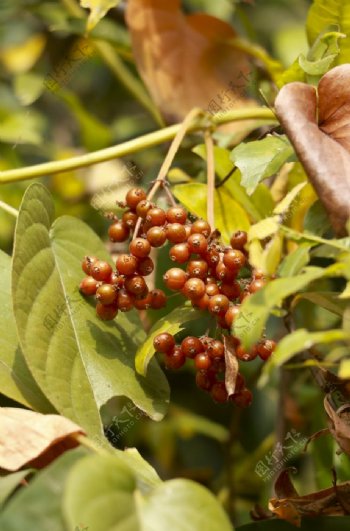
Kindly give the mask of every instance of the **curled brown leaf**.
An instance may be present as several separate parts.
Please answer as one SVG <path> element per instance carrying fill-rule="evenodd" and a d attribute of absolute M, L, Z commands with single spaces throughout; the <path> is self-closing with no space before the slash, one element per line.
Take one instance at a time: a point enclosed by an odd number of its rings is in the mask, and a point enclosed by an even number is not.
<path fill-rule="evenodd" d="M 229 396 L 234 395 L 235 391 L 237 377 L 239 370 L 239 364 L 235 352 L 235 347 L 234 342 L 232 337 L 228 336 L 224 336 L 223 339 L 225 351 L 225 367 L 226 365 L 225 374 L 225 384 L 227 392 Z"/>

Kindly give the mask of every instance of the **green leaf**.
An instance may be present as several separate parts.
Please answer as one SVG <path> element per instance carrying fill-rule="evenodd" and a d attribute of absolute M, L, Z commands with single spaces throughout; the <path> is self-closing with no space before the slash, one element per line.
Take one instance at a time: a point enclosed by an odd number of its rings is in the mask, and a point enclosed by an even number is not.
<path fill-rule="evenodd" d="M 346 301 L 339 300 L 339 295 L 335 292 L 306 292 L 298 295 L 294 298 L 293 303 L 294 307 L 300 299 L 308 300 L 316 305 L 321 307 L 339 316 L 342 316 L 346 307 Z"/>
<path fill-rule="evenodd" d="M 248 297 L 243 301 L 240 314 L 235 321 L 232 328 L 232 333 L 239 338 L 246 349 L 250 349 L 260 338 L 267 320 L 272 310 L 276 306 L 280 306 L 284 299 L 306 287 L 309 283 L 325 275 L 327 270 L 319 268 L 310 268 L 301 274 L 290 278 L 277 279 L 270 282 L 258 292 Z"/>
<path fill-rule="evenodd" d="M 33 472 L 33 469 L 28 469 L 26 470 L 22 470 L 17 472 L 11 473 L 3 477 L 0 477 L 0 511 L 5 502 L 18 486 L 22 480 L 26 478 L 29 474 Z"/>
<path fill-rule="evenodd" d="M 350 334 L 349 334 L 343 330 L 331 330 L 319 332 L 310 332 L 305 329 L 300 329 L 286 336 L 279 342 L 277 347 L 273 354 L 263 368 L 262 374 L 259 381 L 259 385 L 262 386 L 266 384 L 269 376 L 273 370 L 287 362 L 297 353 L 311 348 L 316 344 L 326 344 L 338 341 L 346 340 L 350 338 Z"/>
<path fill-rule="evenodd" d="M 310 259 L 310 250 L 312 246 L 306 243 L 302 243 L 291 253 L 285 257 L 280 266 L 278 273 L 278 277 L 291 277 L 300 273 L 303 268 L 309 263 Z"/>
<path fill-rule="evenodd" d="M 339 29 L 340 32 L 347 36 L 339 41 L 340 52 L 337 60 L 337 64 L 349 63 L 350 59 L 350 0 L 315 0 L 309 10 L 306 25 L 307 33 L 310 44 L 314 44 L 320 33 L 324 32 L 330 26 L 336 25 Z"/>
<path fill-rule="evenodd" d="M 311 233 L 319 236 L 323 236 L 330 228 L 331 226 L 328 214 L 320 201 L 318 200 L 310 207 L 305 216 L 304 221 L 304 230 Z"/>
<path fill-rule="evenodd" d="M 241 183 L 246 189 L 250 196 L 255 190 L 260 181 L 271 176 L 278 172 L 284 163 L 293 155 L 294 151 L 289 141 L 285 135 L 277 136 L 270 135 L 261 140 L 246 143 L 242 143 L 231 151 L 231 158 L 234 163 L 240 170 L 242 174 L 242 179 Z"/>
<path fill-rule="evenodd" d="M 279 202 L 276 206 L 273 211 L 274 214 L 279 215 L 283 215 L 290 210 L 294 201 L 301 191 L 306 185 L 306 182 L 302 182 L 297 185 Z"/>
<path fill-rule="evenodd" d="M 31 408 L 43 413 L 55 413 L 53 406 L 48 401 L 39 388 L 29 370 L 18 342 L 18 339 L 15 320 L 12 307 L 11 290 L 11 261 L 10 257 L 0 250 L 0 303 L 2 312 L 2 316 L 0 322 L 0 393 L 5 395 L 27 407 Z"/>
<path fill-rule="evenodd" d="M 37 474 L 27 488 L 23 488 L 11 498 L 0 515 L 0 529 L 8 531 L 66 531 L 61 511 L 61 507 L 63 492 L 67 475 L 71 467 L 79 460 L 86 455 L 86 450 L 80 448 L 66 452 L 45 469 Z"/>
<path fill-rule="evenodd" d="M 307 518 L 303 518 L 301 522 L 301 526 L 297 528 L 300 531 L 329 531 L 330 529 L 333 531 L 348 531 L 350 524 L 350 517 L 344 517 L 338 516 L 334 517 L 322 516 L 323 517 Z M 296 527 L 286 521 L 278 519 L 269 519 L 239 527 L 236 531 L 295 531 Z"/>
<path fill-rule="evenodd" d="M 257 223 L 250 228 L 248 235 L 249 241 L 256 240 L 254 239 L 262 240 L 275 234 L 279 229 L 279 223 L 280 219 L 277 215 L 272 217 L 269 217 L 262 220 Z"/>
<path fill-rule="evenodd" d="M 17 97 L 21 104 L 25 106 L 30 105 L 39 98 L 44 91 L 45 90 L 44 79 L 41 75 L 36 74 L 32 72 L 28 72 L 17 75 L 14 80 L 14 91 Z"/>
<path fill-rule="evenodd" d="M 73 529 L 77 522 L 84 522 L 89 524 L 94 531 L 120 531 L 124 530 L 133 531 L 163 531 L 167 529 L 174 531 L 186 531 L 190 529 L 200 529 L 204 531 L 234 531 L 225 513 L 212 494 L 203 487 L 191 481 L 180 479 L 164 482 L 147 492 L 138 489 L 135 476 L 128 467 L 115 460 L 113 456 L 104 456 L 96 455 L 84 458 L 74 466 L 69 475 L 65 492 L 63 508 L 65 516 L 69 529 Z"/>
<path fill-rule="evenodd" d="M 247 215 L 243 208 L 235 201 L 229 191 L 221 186 L 215 190 L 214 195 L 215 226 L 220 232 L 225 243 L 228 243 L 233 232 L 239 230 L 243 230 L 247 231 L 250 227 L 250 223 Z M 176 185 L 172 190 L 175 196 L 187 209 L 203 219 L 207 219 L 207 185 L 199 183 L 191 183 L 189 184 Z"/>
<path fill-rule="evenodd" d="M 28 189 L 24 197 L 18 218 L 13 265 L 13 291 L 15 314 L 22 348 L 27 362 L 37 382 L 59 412 L 79 424 L 90 434 L 97 435 L 103 443 L 99 408 L 115 396 L 127 396 L 143 411 L 154 419 L 160 419 L 166 411 L 169 390 L 167 382 L 155 359 L 150 368 L 147 379 L 134 374 L 134 357 L 138 344 L 145 338 L 137 313 L 121 314 L 112 323 L 101 321 L 97 318 L 94 307 L 81 296 L 78 289 L 81 278 L 81 258 L 88 252 L 106 260 L 110 260 L 102 243 L 92 230 L 79 220 L 68 217 L 59 218 L 52 227 L 53 211 L 52 199 L 43 185 L 35 184 Z"/>
<path fill-rule="evenodd" d="M 81 6 L 90 10 L 90 14 L 88 18 L 87 25 L 87 32 L 91 31 L 106 14 L 112 7 L 116 7 L 120 2 L 122 0 L 80 0 Z"/>
<path fill-rule="evenodd" d="M 261 268 L 266 275 L 271 276 L 275 274 L 280 262 L 282 254 L 282 239 L 279 234 L 275 234 L 271 240 L 266 246 L 263 252 Z"/>
<path fill-rule="evenodd" d="M 154 338 L 159 334 L 165 332 L 175 335 L 184 328 L 184 324 L 190 321 L 200 318 L 200 312 L 188 307 L 178 307 L 158 321 L 156 323 L 152 328 L 146 339 L 136 352 L 135 364 L 138 374 L 143 375 L 147 373 L 149 364 L 155 354 L 153 343 Z"/>
<path fill-rule="evenodd" d="M 0 116 L 1 121 L 0 126 L 0 141 L 15 144 L 13 145 L 28 144 L 39 145 L 42 141 L 42 137 L 43 121 L 39 114 L 32 111 L 13 112 L 5 116 Z"/>

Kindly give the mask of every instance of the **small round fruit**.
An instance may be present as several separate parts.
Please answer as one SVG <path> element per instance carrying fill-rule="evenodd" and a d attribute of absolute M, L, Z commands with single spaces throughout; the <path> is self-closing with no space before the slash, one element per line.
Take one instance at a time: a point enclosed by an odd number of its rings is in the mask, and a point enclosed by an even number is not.
<path fill-rule="evenodd" d="M 205 391 L 210 391 L 210 390 L 215 382 L 215 374 L 211 371 L 205 371 L 201 370 L 197 372 L 196 373 L 196 383 L 197 387 Z"/>
<path fill-rule="evenodd" d="M 154 226 L 161 226 L 165 224 L 167 218 L 166 214 L 164 210 L 158 207 L 152 207 L 147 213 L 145 220 L 151 227 Z"/>
<path fill-rule="evenodd" d="M 265 286 L 265 281 L 262 279 L 255 279 L 248 285 L 248 289 L 250 293 L 255 293 L 260 290 Z"/>
<path fill-rule="evenodd" d="M 138 260 L 137 270 L 137 274 L 144 276 L 148 276 L 152 273 L 154 269 L 154 265 L 153 261 L 150 257 L 146 257 Z"/>
<path fill-rule="evenodd" d="M 187 276 L 186 272 L 179 268 L 171 268 L 164 274 L 163 279 L 166 285 L 170 290 L 175 291 L 181 290 L 184 286 L 187 280 Z"/>
<path fill-rule="evenodd" d="M 133 277 L 128 277 L 125 281 L 125 288 L 127 291 L 133 295 L 138 296 L 143 296 L 146 292 L 147 294 L 147 285 L 143 277 L 141 276 L 135 276 Z"/>
<path fill-rule="evenodd" d="M 195 277 L 203 279 L 206 279 L 208 272 L 208 265 L 206 261 L 204 260 L 192 260 L 188 262 L 187 269 L 187 273 L 188 273 L 190 277 Z"/>
<path fill-rule="evenodd" d="M 183 287 L 183 294 L 188 298 L 192 300 L 199 299 L 205 295 L 205 286 L 204 281 L 198 278 L 191 278 L 186 281 L 186 282 Z"/>
<path fill-rule="evenodd" d="M 126 225 L 120 222 L 116 222 L 109 226 L 108 233 L 109 237 L 112 242 L 123 242 L 127 240 L 129 236 L 130 232 L 129 227 Z"/>
<path fill-rule="evenodd" d="M 189 259 L 191 254 L 187 243 L 180 243 L 175 245 L 170 249 L 169 254 L 171 260 L 178 263 L 186 263 Z"/>
<path fill-rule="evenodd" d="M 218 295 L 214 295 L 210 300 L 209 302 L 208 309 L 212 314 L 219 315 L 224 315 L 227 311 L 229 307 L 229 300 L 225 295 L 219 294 Z"/>
<path fill-rule="evenodd" d="M 238 393 L 233 395 L 233 400 L 236 405 L 241 408 L 245 408 L 251 405 L 253 398 L 252 392 L 247 388 L 245 388 L 240 392 Z"/>
<path fill-rule="evenodd" d="M 131 211 L 125 211 L 122 217 L 122 224 L 129 228 L 130 229 L 134 229 L 136 225 L 137 221 L 138 218 L 136 213 Z"/>
<path fill-rule="evenodd" d="M 117 304 L 118 308 L 121 312 L 125 312 L 129 311 L 133 308 L 134 298 L 124 289 L 120 289 L 117 295 Z"/>
<path fill-rule="evenodd" d="M 161 353 L 166 353 L 164 354 L 171 352 L 175 347 L 175 341 L 174 337 L 170 334 L 166 332 L 157 335 L 154 339 L 153 344 L 155 351 Z"/>
<path fill-rule="evenodd" d="M 228 399 L 228 394 L 224 382 L 220 381 L 221 382 L 216 382 L 212 387 L 210 392 L 212 397 L 215 402 L 222 403 L 226 403 Z"/>
<path fill-rule="evenodd" d="M 141 238 L 134 238 L 131 242 L 129 247 L 130 253 L 138 258 L 143 258 L 147 257 L 150 253 L 151 249 L 151 245 L 147 239 Z"/>
<path fill-rule="evenodd" d="M 110 284 L 104 284 L 100 286 L 99 286 L 96 292 L 96 298 L 101 304 L 106 305 L 110 305 L 116 302 L 117 296 L 117 292 L 114 286 Z"/>
<path fill-rule="evenodd" d="M 181 347 L 177 346 L 175 346 L 173 350 L 169 352 L 164 355 L 164 362 L 167 369 L 173 370 L 177 370 L 179 369 L 185 364 L 186 358 L 182 352 Z"/>
<path fill-rule="evenodd" d="M 185 209 L 184 209 L 180 206 L 176 206 L 169 208 L 166 213 L 167 221 L 170 223 L 176 223 L 185 224 L 187 219 L 187 213 Z"/>
<path fill-rule="evenodd" d="M 240 296 L 241 290 L 239 283 L 236 281 L 232 281 L 230 282 L 223 282 L 221 286 L 221 293 L 227 296 L 230 300 L 238 298 Z"/>
<path fill-rule="evenodd" d="M 92 267 L 98 260 L 96 257 L 92 256 L 85 256 L 85 257 L 82 263 L 82 268 L 85 274 L 91 276 Z"/>
<path fill-rule="evenodd" d="M 203 311 L 206 310 L 207 310 L 209 304 L 210 298 L 206 293 L 199 299 L 196 298 L 192 300 L 192 305 L 193 307 Z"/>
<path fill-rule="evenodd" d="M 276 345 L 275 341 L 267 339 L 266 339 L 262 341 L 257 345 L 257 352 L 260 358 L 265 361 L 269 358 L 275 349 Z"/>
<path fill-rule="evenodd" d="M 128 191 L 128 192 L 126 196 L 126 202 L 129 208 L 133 210 L 135 210 L 140 201 L 145 200 L 146 198 L 146 194 L 144 190 L 140 188 L 133 188 Z"/>
<path fill-rule="evenodd" d="M 231 305 L 225 314 L 225 320 L 228 326 L 231 327 L 234 321 L 238 315 L 240 311 L 240 306 L 238 305 Z"/>
<path fill-rule="evenodd" d="M 99 284 L 93 277 L 89 276 L 87 277 L 86 277 L 81 281 L 80 286 L 79 288 L 81 293 L 86 296 L 90 296 L 95 295 L 96 292 L 99 285 Z"/>
<path fill-rule="evenodd" d="M 187 242 L 191 253 L 204 254 L 207 250 L 208 244 L 207 240 L 203 234 L 194 233 L 196 234 L 191 234 L 188 238 Z"/>
<path fill-rule="evenodd" d="M 211 367 L 212 363 L 212 361 L 207 352 L 200 352 L 195 356 L 194 360 L 195 366 L 197 370 L 207 370 Z"/>
<path fill-rule="evenodd" d="M 227 329 L 226 330 L 230 329 L 230 327 L 231 326 L 227 325 L 225 318 L 225 314 L 221 314 L 216 316 L 218 328 L 219 327 L 223 329 Z"/>
<path fill-rule="evenodd" d="M 116 317 L 118 313 L 118 309 L 116 305 L 115 304 L 109 305 L 105 305 L 99 302 L 98 302 L 96 306 L 96 312 L 99 318 L 103 320 L 112 320 Z"/>
<path fill-rule="evenodd" d="M 245 387 L 245 380 L 244 376 L 240 373 L 238 373 L 236 377 L 235 387 L 234 392 L 235 390 L 235 394 L 239 394 Z"/>
<path fill-rule="evenodd" d="M 119 273 L 122 275 L 130 276 L 136 273 L 138 265 L 138 261 L 136 257 L 131 255 L 126 254 L 122 254 L 117 257 L 116 263 L 116 267 Z"/>
<path fill-rule="evenodd" d="M 214 249 L 212 250 L 208 250 L 203 256 L 203 257 L 211 268 L 215 268 L 219 262 L 220 260 L 220 256 L 219 252 Z"/>
<path fill-rule="evenodd" d="M 228 269 L 232 270 L 237 271 L 242 268 L 245 264 L 246 262 L 246 258 L 244 254 L 239 250 L 233 249 L 228 249 L 224 252 L 223 261 L 223 262 Z"/>
<path fill-rule="evenodd" d="M 192 224 L 191 231 L 192 234 L 203 234 L 207 239 L 211 233 L 211 228 L 208 222 L 204 220 L 200 219 L 198 219 Z"/>
<path fill-rule="evenodd" d="M 165 294 L 163 290 L 159 289 L 153 289 L 149 294 L 151 298 L 151 308 L 154 309 L 160 309 L 166 306 L 167 300 L 166 294 Z"/>
<path fill-rule="evenodd" d="M 248 352 L 240 345 L 236 347 L 235 352 L 236 356 L 239 360 L 247 362 L 252 361 L 257 357 L 258 352 L 254 349 Z"/>
<path fill-rule="evenodd" d="M 149 291 L 146 296 L 142 298 L 138 299 L 136 297 L 134 300 L 134 307 L 139 310 L 146 310 L 150 308 L 151 306 L 151 298 L 152 300 L 151 294 Z"/>
<path fill-rule="evenodd" d="M 220 293 L 220 289 L 218 285 L 214 282 L 208 282 L 206 286 L 206 292 L 209 297 L 211 297 Z"/>
<path fill-rule="evenodd" d="M 248 238 L 247 233 L 244 231 L 236 231 L 231 237 L 230 243 L 233 249 L 235 249 L 242 250 L 247 242 Z"/>
<path fill-rule="evenodd" d="M 165 229 L 166 228 L 162 227 L 155 226 L 150 228 L 147 232 L 147 239 L 153 248 L 154 247 L 160 247 L 165 243 L 167 238 L 167 234 Z"/>
<path fill-rule="evenodd" d="M 236 278 L 236 275 L 237 271 L 235 270 L 229 269 L 223 262 L 219 262 L 216 267 L 215 272 L 217 279 L 226 283 L 232 281 Z"/>
<path fill-rule="evenodd" d="M 186 357 L 194 359 L 193 358 L 199 353 L 204 351 L 204 347 L 202 343 L 199 338 L 192 336 L 188 336 L 182 341 L 181 346 L 182 351 Z"/>
<path fill-rule="evenodd" d="M 118 288 L 122 288 L 124 285 L 125 277 L 121 275 L 120 276 L 117 272 L 113 272 L 109 280 L 110 283 Z"/>
<path fill-rule="evenodd" d="M 93 266 L 91 270 L 91 275 L 95 280 L 100 281 L 108 281 L 112 273 L 112 268 L 107 262 L 99 260 L 97 260 L 93 265 Z"/>
<path fill-rule="evenodd" d="M 172 243 L 181 243 L 185 242 L 187 238 L 186 231 L 184 226 L 178 223 L 167 224 L 166 231 L 167 239 Z"/>
<path fill-rule="evenodd" d="M 149 210 L 153 207 L 152 203 L 146 199 L 140 201 L 137 206 L 136 209 L 136 213 L 138 217 L 145 219 L 147 215 Z"/>
<path fill-rule="evenodd" d="M 221 341 L 217 340 L 213 340 L 208 346 L 207 348 L 207 352 L 211 358 L 221 358 L 225 356 L 225 352 L 224 345 Z"/>

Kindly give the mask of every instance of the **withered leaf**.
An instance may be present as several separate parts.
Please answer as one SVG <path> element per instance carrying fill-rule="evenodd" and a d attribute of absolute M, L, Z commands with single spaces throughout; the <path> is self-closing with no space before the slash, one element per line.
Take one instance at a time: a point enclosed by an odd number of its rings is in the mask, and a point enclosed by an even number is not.
<path fill-rule="evenodd" d="M 231 26 L 215 17 L 204 14 L 194 14 L 186 17 L 181 10 L 181 0 L 128 0 L 126 19 L 131 34 L 134 56 L 140 73 L 153 99 L 168 122 L 181 121 L 192 108 L 200 107 L 206 110 L 215 100 L 219 106 L 218 95 L 223 96 L 222 111 L 246 105 L 247 101 L 244 96 L 244 91 L 250 71 L 249 61 L 246 55 L 236 50 L 227 41 L 237 35 Z M 215 112 L 221 111 L 216 107 Z"/>
<path fill-rule="evenodd" d="M 57 415 L 46 415 L 23 409 L 15 408 L 0 408 L 0 468 L 10 471 L 15 471 L 28 464 L 35 468 L 41 468 L 46 465 L 66 450 L 74 447 L 78 445 L 73 436 L 85 432 L 79 426 L 64 417 Z"/>
<path fill-rule="evenodd" d="M 340 235 L 345 234 L 345 225 L 350 216 L 350 64 L 345 64 L 334 68 L 322 77 L 317 89 L 304 83 L 296 82 L 285 85 L 278 94 L 275 104 L 276 113 L 293 145 L 297 154 L 305 169 L 311 182 L 330 217 L 334 230 Z"/>
<path fill-rule="evenodd" d="M 237 377 L 239 370 L 239 365 L 238 360 L 235 353 L 235 348 L 233 338 L 230 336 L 224 336 L 223 340 L 224 344 L 225 354 L 225 367 L 226 365 L 225 374 L 225 384 L 227 392 L 229 396 L 234 395 L 235 391 Z"/>
<path fill-rule="evenodd" d="M 348 455 L 350 455 L 350 403 L 344 405 L 335 411 L 329 402 L 328 396 L 326 396 L 324 400 L 324 406 L 327 414 L 329 418 L 329 429 L 331 434 L 338 443 L 341 449 Z"/>

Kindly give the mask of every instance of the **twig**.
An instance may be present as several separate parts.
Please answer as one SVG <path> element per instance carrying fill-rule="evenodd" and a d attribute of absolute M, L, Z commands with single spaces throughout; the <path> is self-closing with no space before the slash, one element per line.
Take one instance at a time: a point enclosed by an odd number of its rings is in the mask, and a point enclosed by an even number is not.
<path fill-rule="evenodd" d="M 214 231 L 215 223 L 214 205 L 215 183 L 215 170 L 214 149 L 214 145 L 211 133 L 208 129 L 205 133 L 205 141 L 207 161 L 207 219 L 210 226 Z"/>
<path fill-rule="evenodd" d="M 17 218 L 18 216 L 18 210 L 12 207 L 6 203 L 0 200 L 0 208 L 5 211 L 7 212 L 13 216 Z"/>

